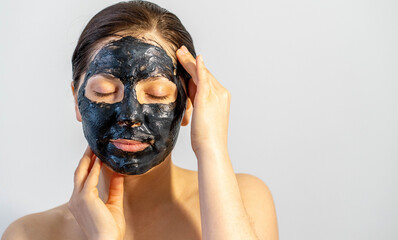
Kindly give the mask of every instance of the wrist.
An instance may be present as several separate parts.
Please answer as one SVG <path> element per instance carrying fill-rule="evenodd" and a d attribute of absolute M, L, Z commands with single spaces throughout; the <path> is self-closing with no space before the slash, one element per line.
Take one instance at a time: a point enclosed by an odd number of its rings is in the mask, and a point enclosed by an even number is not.
<path fill-rule="evenodd" d="M 225 146 L 221 145 L 210 145 L 208 146 L 203 146 L 194 150 L 194 152 L 198 160 L 202 158 L 206 158 L 223 157 L 228 156 L 228 149 L 226 145 Z"/>

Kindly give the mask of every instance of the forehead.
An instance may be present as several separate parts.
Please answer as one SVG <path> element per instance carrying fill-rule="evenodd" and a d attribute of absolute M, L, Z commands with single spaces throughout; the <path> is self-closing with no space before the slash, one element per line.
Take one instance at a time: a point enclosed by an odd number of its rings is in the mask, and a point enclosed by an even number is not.
<path fill-rule="evenodd" d="M 159 47 L 130 36 L 127 36 L 120 39 L 110 41 L 101 48 L 99 50 L 90 64 L 87 73 L 87 77 L 88 77 L 94 74 L 103 73 L 108 73 L 120 78 L 140 77 L 140 78 L 158 75 L 162 75 L 166 77 L 172 77 L 169 75 L 174 75 L 176 67 L 174 66 L 172 58 L 168 55 L 166 51 Z"/>

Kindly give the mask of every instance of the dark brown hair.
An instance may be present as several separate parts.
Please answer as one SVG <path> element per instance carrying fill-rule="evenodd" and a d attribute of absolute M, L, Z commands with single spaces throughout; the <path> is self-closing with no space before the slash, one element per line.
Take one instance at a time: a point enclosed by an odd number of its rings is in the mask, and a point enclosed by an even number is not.
<path fill-rule="evenodd" d="M 156 32 L 162 39 L 166 41 L 174 52 L 183 45 L 186 46 L 193 56 L 196 57 L 195 51 L 192 38 L 176 15 L 161 7 L 153 3 L 145 1 L 130 1 L 126 2 L 120 2 L 104 9 L 95 15 L 86 26 L 80 36 L 72 57 L 72 66 L 74 86 L 75 90 L 77 89 L 81 75 L 86 70 L 99 42 L 108 37 L 117 36 L 122 32 L 127 32 L 133 35 L 148 32 Z M 190 76 L 177 60 L 177 76 L 181 76 L 187 85 Z"/>

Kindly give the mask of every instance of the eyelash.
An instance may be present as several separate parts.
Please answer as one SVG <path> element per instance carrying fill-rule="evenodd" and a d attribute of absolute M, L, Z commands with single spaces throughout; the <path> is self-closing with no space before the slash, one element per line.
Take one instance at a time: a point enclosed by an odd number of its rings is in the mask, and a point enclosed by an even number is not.
<path fill-rule="evenodd" d="M 168 96 L 157 96 L 146 93 L 146 95 L 150 97 L 151 98 L 159 100 L 164 100 L 168 98 Z"/>
<path fill-rule="evenodd" d="M 150 98 L 158 100 L 164 100 L 168 98 L 168 96 L 157 96 L 146 93 L 146 96 L 147 94 Z M 108 93 L 104 93 L 94 92 L 95 95 L 99 97 L 106 97 L 111 95 L 115 93 L 116 92 Z"/>
<path fill-rule="evenodd" d="M 111 95 L 115 93 L 116 92 L 108 93 L 104 93 L 94 92 L 96 96 L 101 97 L 106 97 Z"/>

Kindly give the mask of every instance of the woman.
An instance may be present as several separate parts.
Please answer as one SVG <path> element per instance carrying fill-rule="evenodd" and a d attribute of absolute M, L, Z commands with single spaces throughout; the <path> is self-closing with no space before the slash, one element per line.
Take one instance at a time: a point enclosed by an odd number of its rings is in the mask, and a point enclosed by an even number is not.
<path fill-rule="evenodd" d="M 82 122 L 84 133 L 89 144 L 75 171 L 73 193 L 68 203 L 47 211 L 26 216 L 12 223 L 3 235 L 2 239 L 162 239 L 278 239 L 276 216 L 271 194 L 265 184 L 253 175 L 234 174 L 227 150 L 227 133 L 229 113 L 230 94 L 212 75 L 205 66 L 201 56 L 196 56 L 191 37 L 175 15 L 150 2 L 132 1 L 115 4 L 103 10 L 93 17 L 82 33 L 72 58 L 73 70 L 72 90 L 74 95 L 77 120 Z M 171 160 L 171 152 L 177 138 L 180 125 L 185 126 L 191 121 L 191 143 L 198 162 L 198 172 L 177 167 Z"/>

